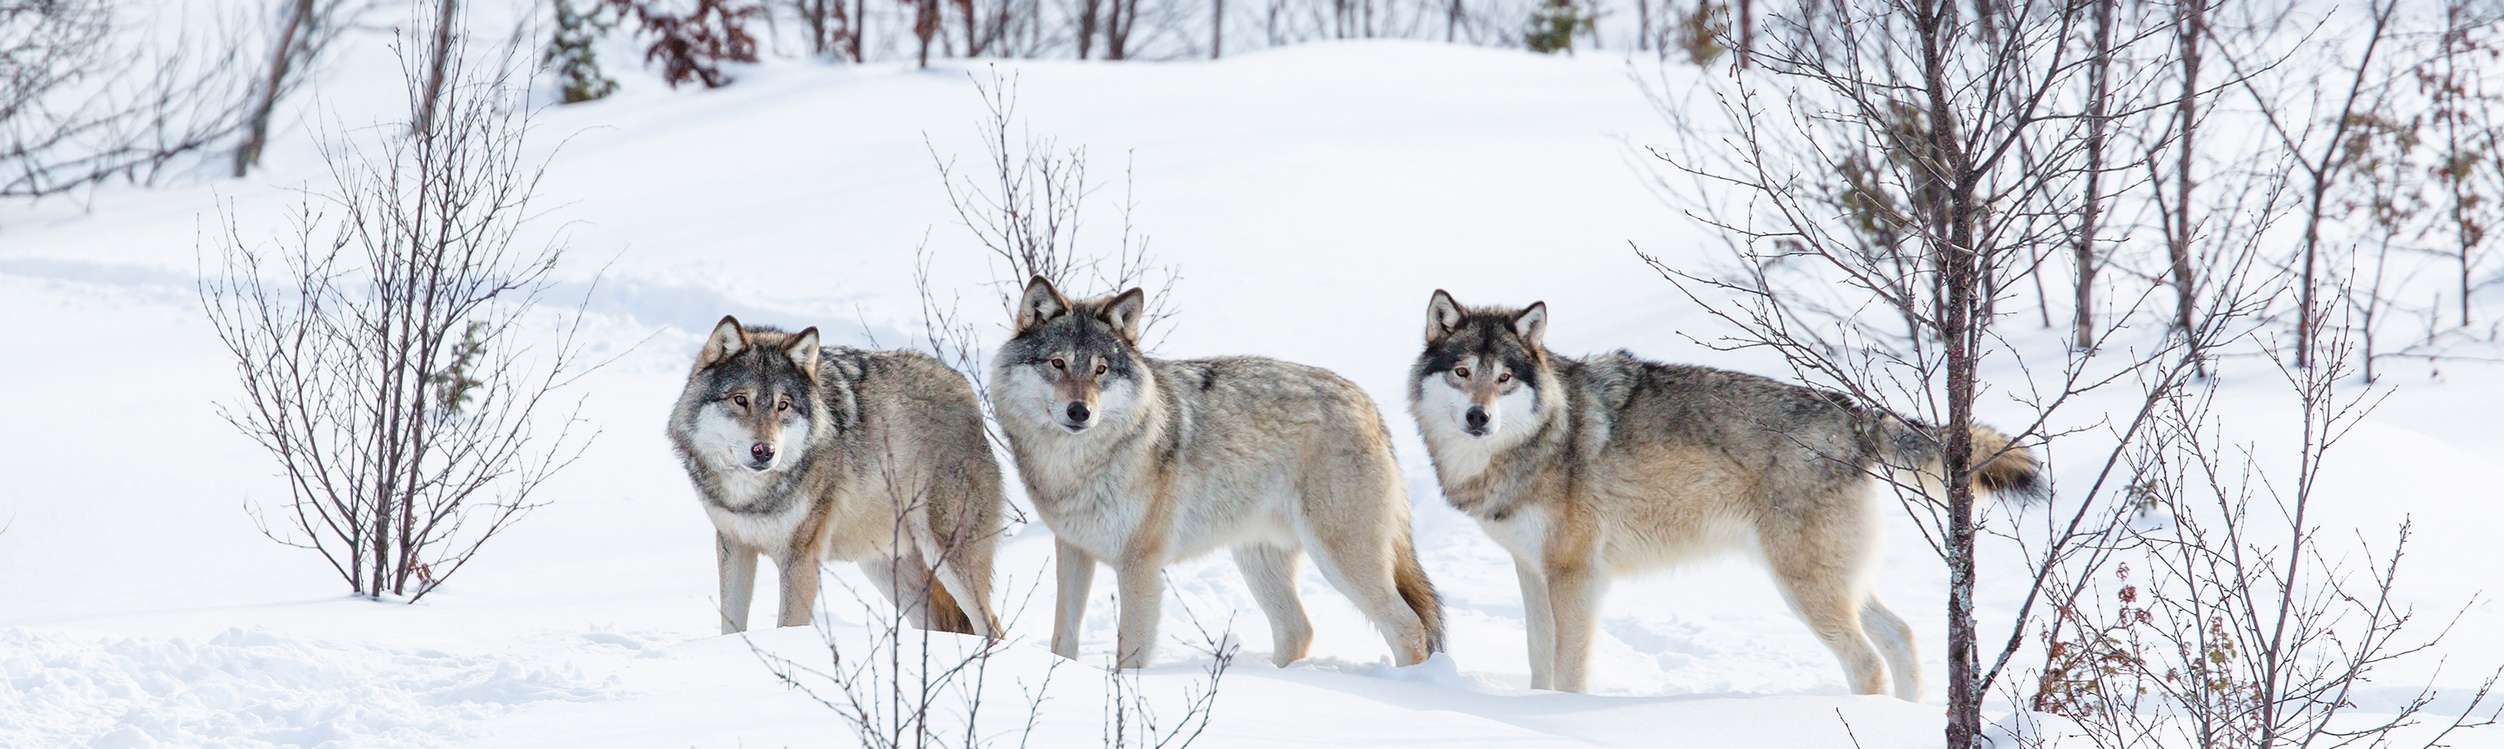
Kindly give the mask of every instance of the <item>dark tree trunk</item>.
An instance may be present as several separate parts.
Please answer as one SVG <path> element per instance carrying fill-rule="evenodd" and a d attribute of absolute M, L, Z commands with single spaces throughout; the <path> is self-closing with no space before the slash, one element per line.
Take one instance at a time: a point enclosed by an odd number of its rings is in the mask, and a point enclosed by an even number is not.
<path fill-rule="evenodd" d="M 436 10 L 435 27 L 428 56 L 429 64 L 422 91 L 419 113 L 412 125 L 413 132 L 421 136 L 432 131 L 453 49 L 453 38 L 457 0 L 440 0 Z"/>
<path fill-rule="evenodd" d="M 1213 0 L 1211 33 L 1210 58 L 1217 59 L 1222 56 L 1225 13 L 1225 5 L 1224 0 Z"/>
<path fill-rule="evenodd" d="M 1930 133 L 1924 157 L 1938 187 L 1925 196 L 1935 233 L 1930 239 L 1940 278 L 1939 333 L 1945 348 L 1947 417 L 1940 434 L 1947 509 L 1945 541 L 1949 569 L 1948 624 L 1949 707 L 1945 738 L 1949 748 L 1975 747 L 1981 735 L 1981 689 L 1974 601 L 1977 580 L 1971 433 L 1978 332 L 1985 321 L 1976 319 L 1983 266 L 1974 230 L 1977 216 L 1973 171 L 1959 141 L 1960 124 L 1949 100 L 1948 59 L 1954 52 L 1951 0 L 1920 0 L 1913 19 L 1921 43 L 1921 83 Z"/>
<path fill-rule="evenodd" d="M 1079 7 L 1077 39 L 1077 57 L 1081 60 L 1088 59 L 1092 42 L 1097 32 L 1102 0 L 1082 0 Z"/>
<path fill-rule="evenodd" d="M 256 100 L 246 121 L 242 141 L 235 155 L 233 177 L 244 177 L 257 162 L 266 144 L 268 132 L 274 112 L 297 60 L 297 45 L 307 34 L 307 27 L 314 22 L 315 0 L 294 0 L 292 11 L 273 45 L 269 71 L 256 92 Z"/>
<path fill-rule="evenodd" d="M 2099 0 L 2095 7 L 2095 57 L 2089 65 L 2090 92 L 2088 102 L 2084 202 L 2079 233 L 2074 245 L 2076 276 L 2074 323 L 2075 344 L 2081 351 L 2096 344 L 2093 304 L 2098 261 L 2095 245 L 2101 208 L 2101 175 L 2104 168 L 2109 93 L 2108 74 L 2111 64 L 2112 10 L 2118 0 Z"/>
<path fill-rule="evenodd" d="M 2192 334 L 2196 310 L 2196 286 L 2190 244 L 2193 225 L 2192 198 L 2195 184 L 2193 159 L 2196 141 L 2198 82 L 2201 67 L 2200 44 L 2206 29 L 2206 0 L 2183 0 L 2177 20 L 2176 33 L 2181 55 L 2183 82 L 2177 108 L 2177 144 L 2176 183 L 2168 248 L 2173 286 L 2176 292 L 2176 316 L 2174 325 L 2185 337 Z M 2195 367 L 2204 374 L 2204 365 L 2195 362 Z"/>

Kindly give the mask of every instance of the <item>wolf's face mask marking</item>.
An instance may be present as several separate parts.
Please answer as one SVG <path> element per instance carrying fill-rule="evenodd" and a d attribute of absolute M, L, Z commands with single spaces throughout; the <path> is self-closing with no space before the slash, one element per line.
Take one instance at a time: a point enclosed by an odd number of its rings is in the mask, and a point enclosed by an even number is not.
<path fill-rule="evenodd" d="M 708 338 L 696 365 L 705 398 L 696 422 L 696 442 L 702 454 L 721 468 L 766 473 L 786 467 L 801 450 L 810 431 L 820 346 L 815 327 L 795 334 L 747 330 L 734 319 L 725 317 Z"/>

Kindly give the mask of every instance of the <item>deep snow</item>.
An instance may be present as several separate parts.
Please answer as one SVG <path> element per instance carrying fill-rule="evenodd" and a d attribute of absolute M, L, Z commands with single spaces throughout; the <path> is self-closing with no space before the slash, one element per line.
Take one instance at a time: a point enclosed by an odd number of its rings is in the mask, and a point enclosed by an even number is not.
<path fill-rule="evenodd" d="M 1425 566 L 1445 595 L 1451 653 L 1419 669 L 1393 669 L 1370 627 L 1308 567 L 1302 586 L 1318 632 L 1311 659 L 1280 670 L 1267 664 L 1265 623 L 1222 556 L 1171 567 L 1167 636 L 1189 634 L 1187 615 L 1231 625 L 1246 652 L 1226 679 L 1205 744 L 1850 746 L 1937 745 L 1944 571 L 1905 518 L 1893 517 L 1879 592 L 1920 631 L 1932 694 L 1921 704 L 1842 694 L 1839 669 L 1749 564 L 1716 561 L 1617 585 L 1608 597 L 1590 696 L 1528 692 L 1520 607 L 1507 557 L 1440 499 L 1404 409 L 1404 382 L 1428 293 L 1439 286 L 1472 303 L 1551 303 L 1553 348 L 1572 353 L 1627 347 L 1649 357 L 1781 373 L 1776 363 L 1696 346 L 1719 329 L 1632 255 L 1629 241 L 1676 262 L 1712 263 L 1722 251 L 1653 197 L 1635 145 L 1670 137 L 1630 78 L 1650 66 L 1411 43 L 1316 44 L 1199 64 L 942 64 L 929 71 L 774 62 L 719 92 L 667 92 L 640 75 L 615 99 L 545 113 L 541 144 L 561 140 L 540 204 L 574 251 L 567 277 L 580 280 L 614 256 L 592 307 L 596 350 L 629 354 L 585 382 L 586 416 L 603 431 L 585 460 L 546 489 L 555 502 L 493 545 L 464 576 L 415 607 L 351 600 L 316 557 L 263 540 L 242 508 L 274 497 L 269 468 L 211 409 L 235 390 L 192 296 L 196 238 L 217 233 L 224 205 L 250 236 L 275 236 L 301 185 L 321 186 L 312 125 L 371 121 L 390 98 L 356 86 L 392 75 L 388 53 L 363 47 L 344 57 L 254 178 L 147 190 L 109 188 L 88 200 L 0 206 L 0 420 L 0 746 L 523 745 L 688 746 L 849 745 L 830 712 L 777 681 L 757 652 L 822 661 L 818 632 L 713 633 L 710 533 L 660 435 L 694 345 L 717 317 L 824 328 L 838 340 L 905 345 L 921 322 L 910 279 L 917 245 L 939 257 L 933 272 L 995 340 L 1004 321 L 989 306 L 991 272 L 948 210 L 931 151 L 978 169 L 976 76 L 1013 77 L 1025 127 L 1089 149 L 1099 205 L 1119 202 L 1124 162 L 1135 167 L 1139 227 L 1183 276 L 1163 356 L 1253 353 L 1330 367 L 1366 386 L 1395 425 Z M 2324 481 L 2332 521 L 2380 533 L 2405 513 L 2422 519 L 2409 600 L 2447 611 L 2498 579 L 2491 543 L 2504 467 L 2504 400 L 2488 369 L 2456 368 L 2441 382 L 2403 368 L 2395 396 L 2338 454 Z M 1038 524 L 1005 544 L 996 576 L 1017 642 L 1001 657 L 993 687 L 1032 683 L 1048 668 L 1050 539 Z M 1035 742 L 1042 746 L 1096 743 L 1114 610 L 1101 583 L 1083 644 L 1090 664 L 1060 669 Z M 2270 370 L 2230 371 L 2221 403 L 2237 439 L 2282 446 L 2295 417 Z M 2494 603 L 2470 609 L 2438 684 L 2461 688 L 2504 655 Z M 1196 681 L 1204 657 L 1170 642 L 1140 687 L 1166 699 Z M 2015 603 L 2014 572 L 1987 571 L 1982 606 L 1990 632 Z M 830 637 L 857 646 L 864 615 L 830 582 Z M 2084 446 L 2053 452 L 2053 471 L 2094 458 Z M 1087 241 L 1108 244 L 1120 227 L 1098 219 Z M 2457 743 L 2504 745 L 2492 728 Z M 2009 423 L 2023 414 L 2003 404 L 1985 415 Z"/>

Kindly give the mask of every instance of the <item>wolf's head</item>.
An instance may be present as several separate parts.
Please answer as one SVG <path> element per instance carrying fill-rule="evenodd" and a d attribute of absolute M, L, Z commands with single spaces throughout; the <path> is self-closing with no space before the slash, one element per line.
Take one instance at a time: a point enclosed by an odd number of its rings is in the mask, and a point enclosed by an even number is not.
<path fill-rule="evenodd" d="M 1438 289 L 1430 300 L 1425 331 L 1425 347 L 1412 369 L 1411 406 L 1429 437 L 1453 436 L 1468 440 L 1492 440 L 1508 446 L 1526 435 L 1539 423 L 1546 400 L 1539 391 L 1553 382 L 1543 341 L 1547 313 L 1543 301 L 1522 309 L 1462 307 L 1449 293 Z"/>
<path fill-rule="evenodd" d="M 771 472 L 789 465 L 804 451 L 813 421 L 823 418 L 818 392 L 820 345 L 817 329 L 812 327 L 795 334 L 762 327 L 744 327 L 734 318 L 725 315 L 705 341 L 681 399 L 691 410 L 682 412 L 678 438 L 683 450 L 723 471 Z"/>
<path fill-rule="evenodd" d="M 1075 434 L 1101 425 L 1124 423 L 1135 411 L 1151 380 L 1146 361 L 1136 346 L 1146 308 L 1144 291 L 1134 288 L 1117 295 L 1071 302 L 1046 279 L 1036 275 L 1025 288 L 1016 312 L 1015 333 L 994 358 L 995 412 L 1001 421 L 1053 427 Z"/>

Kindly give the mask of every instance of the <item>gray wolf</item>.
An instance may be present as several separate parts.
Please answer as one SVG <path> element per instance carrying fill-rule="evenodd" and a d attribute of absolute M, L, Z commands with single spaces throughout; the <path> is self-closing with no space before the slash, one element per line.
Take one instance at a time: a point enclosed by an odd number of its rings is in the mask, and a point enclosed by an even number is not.
<path fill-rule="evenodd" d="M 987 444 L 979 402 L 964 377 L 924 354 L 822 347 L 815 327 L 796 333 L 743 325 L 726 315 L 707 338 L 670 417 L 669 438 L 715 528 L 723 634 L 746 631 L 759 555 L 772 556 L 781 574 L 779 626 L 807 625 L 820 589 L 819 561 L 854 561 L 901 613 L 922 628 L 994 636 L 999 630 L 987 597 L 1004 498 L 999 468 Z"/>
<path fill-rule="evenodd" d="M 1609 579 L 1713 553 L 1753 553 L 1767 568 L 1794 611 L 1836 656 L 1856 693 L 1884 694 L 1891 674 L 1896 697 L 1917 700 L 1921 687 L 1912 631 L 1870 592 L 1880 548 L 1878 488 L 1910 470 L 1914 486 L 1937 486 L 1939 447 L 1927 429 L 1864 409 L 1842 394 L 1724 370 L 1644 361 L 1624 351 L 1581 359 L 1552 355 L 1543 344 L 1548 308 L 1465 308 L 1440 289 L 1430 299 L 1424 349 L 1411 368 L 1410 403 L 1445 495 L 1512 555 L 1525 602 L 1533 688 L 1583 691 L 1600 598 Z M 1977 490 L 2032 493 L 2039 484 L 2034 458 L 1995 431 L 1974 430 Z"/>
<path fill-rule="evenodd" d="M 1397 664 L 1415 664 L 1442 648 L 1441 604 L 1413 552 L 1408 505 L 1383 420 L 1373 402 L 1354 383 L 1317 368 L 1255 357 L 1160 361 L 1142 354 L 1138 342 L 1146 298 L 1140 289 L 1072 303 L 1041 276 L 1026 286 L 1015 319 L 1015 333 L 995 356 L 991 391 L 994 409 L 1036 511 L 1056 536 L 1057 581 L 1053 652 L 1072 659 L 1097 562 L 1114 568 L 1119 607 L 1116 665 L 1131 669 L 1146 664 L 1154 646 L 1166 563 L 1228 548 L 1274 632 L 1273 662 L 1283 665 L 1305 656 L 1312 632 L 1296 590 L 1298 560 L 1309 551 L 1325 578 L 1355 602 L 1385 638 Z"/>

